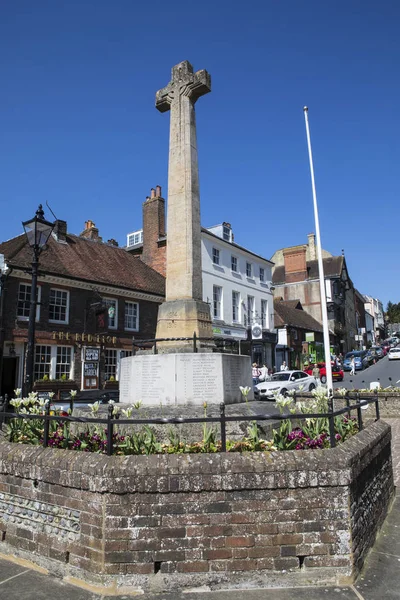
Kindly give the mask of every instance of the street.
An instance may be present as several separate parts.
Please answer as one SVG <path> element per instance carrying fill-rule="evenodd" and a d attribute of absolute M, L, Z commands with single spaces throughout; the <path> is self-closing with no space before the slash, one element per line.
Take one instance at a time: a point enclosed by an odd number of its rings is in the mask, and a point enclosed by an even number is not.
<path fill-rule="evenodd" d="M 382 389 L 391 385 L 395 387 L 400 387 L 400 361 L 389 361 L 387 355 L 375 364 L 362 371 L 356 371 L 356 375 L 350 375 L 350 372 L 344 372 L 344 380 L 341 382 L 334 382 L 334 389 L 344 387 L 348 389 L 362 389 L 369 388 L 371 382 L 379 381 Z"/>

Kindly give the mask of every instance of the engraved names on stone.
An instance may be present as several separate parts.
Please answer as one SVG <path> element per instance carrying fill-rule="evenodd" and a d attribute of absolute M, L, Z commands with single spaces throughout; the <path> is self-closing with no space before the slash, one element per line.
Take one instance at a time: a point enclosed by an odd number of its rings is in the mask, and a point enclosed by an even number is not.
<path fill-rule="evenodd" d="M 251 370 L 250 357 L 237 356 L 214 353 L 187 353 L 177 354 L 166 354 L 130 357 L 123 360 L 132 364 L 131 368 L 124 367 L 121 371 L 121 401 L 130 403 L 141 400 L 144 405 L 175 405 L 184 404 L 201 405 L 205 402 L 213 404 L 224 401 L 228 404 L 242 401 L 239 385 L 251 387 Z M 249 399 L 253 398 L 251 393 Z"/>

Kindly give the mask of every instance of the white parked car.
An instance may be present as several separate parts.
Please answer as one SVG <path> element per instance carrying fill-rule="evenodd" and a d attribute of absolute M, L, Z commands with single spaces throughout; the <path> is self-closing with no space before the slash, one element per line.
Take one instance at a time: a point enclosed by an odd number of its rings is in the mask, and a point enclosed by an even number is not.
<path fill-rule="evenodd" d="M 254 389 L 254 396 L 255 400 L 264 399 L 273 399 L 275 394 L 279 393 L 285 395 L 291 390 L 308 392 L 311 391 L 317 387 L 317 382 L 315 378 L 302 371 L 294 370 L 290 371 L 284 371 L 276 373 L 267 380 L 256 385 Z"/>
<path fill-rule="evenodd" d="M 388 354 L 389 361 L 390 360 L 400 359 L 400 347 L 395 347 L 391 348 Z"/>

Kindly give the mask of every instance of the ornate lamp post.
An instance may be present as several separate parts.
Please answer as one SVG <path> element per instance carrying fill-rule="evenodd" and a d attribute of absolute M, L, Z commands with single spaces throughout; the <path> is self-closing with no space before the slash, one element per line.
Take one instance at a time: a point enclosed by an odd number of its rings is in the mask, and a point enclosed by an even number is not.
<path fill-rule="evenodd" d="M 33 254 L 31 292 L 29 317 L 28 332 L 28 342 L 26 362 L 26 369 L 24 385 L 24 396 L 32 391 L 33 381 L 34 359 L 35 327 L 37 300 L 37 282 L 39 261 L 39 257 L 42 251 L 45 247 L 54 227 L 54 224 L 44 219 L 44 213 L 41 203 L 34 217 L 28 221 L 22 222 L 27 238 Z"/>

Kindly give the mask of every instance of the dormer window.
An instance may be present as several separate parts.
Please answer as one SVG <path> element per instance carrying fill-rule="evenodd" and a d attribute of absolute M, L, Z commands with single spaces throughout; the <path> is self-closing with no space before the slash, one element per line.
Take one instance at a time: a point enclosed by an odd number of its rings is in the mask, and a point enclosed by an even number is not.
<path fill-rule="evenodd" d="M 231 228 L 226 225 L 223 225 L 223 239 L 226 241 L 231 242 Z"/>
<path fill-rule="evenodd" d="M 130 247 L 138 245 L 143 243 L 143 230 L 138 230 L 140 231 L 133 232 L 127 235 L 127 246 Z"/>

